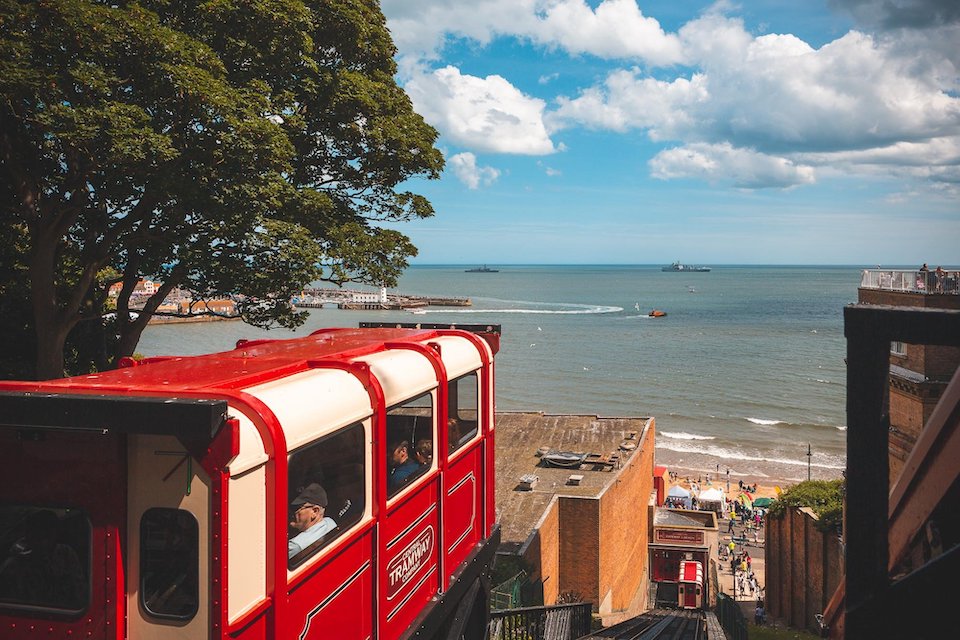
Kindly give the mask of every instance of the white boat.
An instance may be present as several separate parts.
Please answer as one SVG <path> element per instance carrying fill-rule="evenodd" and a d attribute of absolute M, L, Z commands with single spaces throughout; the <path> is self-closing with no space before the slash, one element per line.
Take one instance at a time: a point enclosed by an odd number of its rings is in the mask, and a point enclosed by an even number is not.
<path fill-rule="evenodd" d="M 419 308 L 411 308 L 413 309 L 408 309 L 409 312 L 413 314 L 422 315 L 427 313 L 425 309 Z"/>

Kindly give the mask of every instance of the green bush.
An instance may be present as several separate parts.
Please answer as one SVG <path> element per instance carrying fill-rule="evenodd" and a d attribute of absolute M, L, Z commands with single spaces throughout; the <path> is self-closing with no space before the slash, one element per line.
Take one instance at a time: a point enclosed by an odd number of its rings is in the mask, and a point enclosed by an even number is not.
<path fill-rule="evenodd" d="M 842 527 L 844 484 L 844 480 L 835 480 L 825 481 L 817 480 L 802 482 L 784 491 L 770 507 L 768 513 L 770 517 L 781 518 L 785 512 L 787 507 L 808 507 L 812 509 L 819 519 L 816 525 L 820 531 L 840 531 Z"/>

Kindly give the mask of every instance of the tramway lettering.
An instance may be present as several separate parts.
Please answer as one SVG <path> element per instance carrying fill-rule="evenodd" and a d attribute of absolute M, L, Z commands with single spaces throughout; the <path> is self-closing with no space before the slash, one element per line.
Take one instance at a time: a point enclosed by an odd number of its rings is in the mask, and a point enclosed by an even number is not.
<path fill-rule="evenodd" d="M 428 563 L 433 554 L 434 546 L 434 529 L 432 525 L 426 529 L 387 565 L 388 589 L 388 600 L 393 599 L 396 595 L 416 574 L 420 569 Z"/>

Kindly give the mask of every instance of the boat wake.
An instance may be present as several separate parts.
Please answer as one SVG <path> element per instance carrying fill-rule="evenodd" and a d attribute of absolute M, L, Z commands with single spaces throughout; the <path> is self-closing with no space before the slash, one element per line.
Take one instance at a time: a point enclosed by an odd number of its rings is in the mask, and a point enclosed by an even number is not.
<path fill-rule="evenodd" d="M 573 303 L 554 303 L 523 301 L 491 300 L 495 302 L 511 303 L 521 305 L 538 305 L 546 308 L 503 307 L 499 308 L 483 308 L 429 309 L 423 310 L 429 314 L 527 314 L 550 315 L 587 315 L 617 313 L 623 311 L 623 307 L 600 305 L 593 305 Z"/>

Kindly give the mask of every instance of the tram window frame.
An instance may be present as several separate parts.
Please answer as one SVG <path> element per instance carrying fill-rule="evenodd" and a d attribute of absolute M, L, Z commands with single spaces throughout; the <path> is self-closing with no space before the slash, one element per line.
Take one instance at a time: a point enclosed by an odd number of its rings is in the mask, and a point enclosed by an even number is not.
<path fill-rule="evenodd" d="M 0 505 L 0 549 L 4 549 L 8 555 L 0 563 L 0 610 L 9 609 L 30 610 L 69 616 L 81 615 L 89 609 L 92 596 L 92 546 L 93 530 L 89 515 L 85 510 L 71 507 L 57 507 L 34 505 L 6 505 Z M 55 549 L 66 548 L 76 560 L 79 573 L 76 586 L 79 590 L 77 601 L 78 607 L 55 606 L 50 602 L 39 601 L 13 600 L 6 595 L 3 572 L 16 570 L 16 558 L 10 558 L 10 553 L 19 553 L 23 559 L 30 554 L 25 527 L 31 518 L 50 518 L 38 515 L 43 512 L 50 512 L 57 520 L 56 524 L 58 532 Z M 73 529 L 73 536 L 70 531 L 64 532 L 65 524 Z M 15 563 L 7 563 L 12 559 Z M 12 578 L 17 578 L 13 572 Z"/>
<path fill-rule="evenodd" d="M 476 439 L 479 434 L 481 399 L 480 375 L 478 371 L 473 371 L 448 381 L 448 455 L 452 456 L 468 444 Z M 473 379 L 473 407 L 465 408 L 461 402 L 463 382 L 471 378 Z M 473 424 L 471 429 L 464 431 L 463 426 Z"/>
<path fill-rule="evenodd" d="M 200 590 L 199 568 L 200 525 L 195 515 L 188 510 L 166 507 L 150 507 L 140 517 L 139 602 L 143 611 L 152 618 L 181 621 L 191 621 L 199 612 Z M 156 595 L 163 596 L 165 606 L 171 597 L 178 593 L 183 600 L 181 606 L 175 610 L 158 608 L 154 599 Z M 158 546 L 157 536 L 168 536 L 172 534 L 179 534 L 184 542 L 171 550 L 171 541 L 165 537 L 162 541 L 163 546 Z M 157 584 L 148 585 L 148 580 L 157 573 L 152 566 L 162 566 L 165 570 Z M 173 574 L 166 573 L 175 562 L 180 564 Z M 153 521 L 156 517 L 156 529 Z"/>
<path fill-rule="evenodd" d="M 386 465 L 387 488 L 387 499 L 391 501 L 429 472 L 436 468 L 436 408 L 435 397 L 436 387 L 423 393 L 391 406 L 386 410 L 386 442 L 387 446 L 386 459 L 382 462 Z M 403 442 L 407 447 L 407 454 L 402 466 L 409 462 L 419 466 L 411 472 L 398 482 L 391 482 L 391 462 L 393 455 Z M 429 440 L 431 454 L 429 463 L 425 464 L 420 463 L 416 455 L 417 446 L 424 440 Z M 421 414 L 424 409 L 428 410 L 426 415 Z"/>
<path fill-rule="evenodd" d="M 301 550 L 288 558 L 288 569 L 292 570 L 300 566 L 364 520 L 367 504 L 368 466 L 367 425 L 363 422 L 355 422 L 335 430 L 293 451 L 288 458 L 288 490 L 287 505 L 288 542 L 301 532 L 290 527 L 290 523 L 295 514 L 293 503 L 310 484 L 319 484 L 324 490 L 328 504 L 324 506 L 324 518 L 329 517 L 334 523 L 333 528 Z M 345 440 L 342 444 L 335 443 L 339 439 Z"/>

